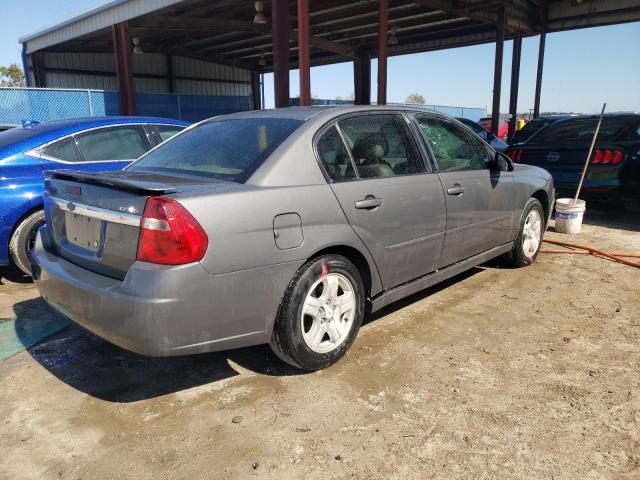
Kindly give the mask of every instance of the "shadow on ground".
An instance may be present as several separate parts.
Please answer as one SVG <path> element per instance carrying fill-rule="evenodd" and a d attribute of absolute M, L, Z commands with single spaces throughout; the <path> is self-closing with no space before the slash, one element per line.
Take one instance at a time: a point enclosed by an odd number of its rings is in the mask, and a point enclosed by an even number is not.
<path fill-rule="evenodd" d="M 164 395 L 240 375 L 230 362 L 262 375 L 279 376 L 299 375 L 304 373 L 283 363 L 271 351 L 268 345 L 252 347 L 222 352 L 181 357 L 154 358 L 142 356 L 122 349 L 107 342 L 72 323 L 67 328 L 28 350 L 32 357 L 52 374 L 68 385 L 91 396 L 110 402 L 132 402 Z M 482 271 L 482 267 L 472 269 L 440 284 L 406 298 L 365 317 L 365 325 L 450 286 Z M 17 303 L 14 308 L 18 323 L 21 318 L 31 318 L 35 315 L 58 316 L 41 298 Z M 498 264 L 491 262 L 483 267 L 490 268 Z"/>
<path fill-rule="evenodd" d="M 628 213 L 618 209 L 597 207 L 592 208 L 587 204 L 587 209 L 582 223 L 590 225 L 629 231 L 640 232 L 640 213 Z"/>

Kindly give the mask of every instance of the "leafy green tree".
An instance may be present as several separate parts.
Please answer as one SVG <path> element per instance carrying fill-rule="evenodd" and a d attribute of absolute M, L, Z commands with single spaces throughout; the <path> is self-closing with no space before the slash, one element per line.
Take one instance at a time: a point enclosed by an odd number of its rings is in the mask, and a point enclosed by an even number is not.
<path fill-rule="evenodd" d="M 410 104 L 425 104 L 426 102 L 424 96 L 421 95 L 417 93 L 412 93 L 405 99 L 405 103 Z"/>
<path fill-rule="evenodd" d="M 0 87 L 24 87 L 25 85 L 24 74 L 21 68 L 15 63 L 14 63 L 6 67 L 0 67 Z"/>

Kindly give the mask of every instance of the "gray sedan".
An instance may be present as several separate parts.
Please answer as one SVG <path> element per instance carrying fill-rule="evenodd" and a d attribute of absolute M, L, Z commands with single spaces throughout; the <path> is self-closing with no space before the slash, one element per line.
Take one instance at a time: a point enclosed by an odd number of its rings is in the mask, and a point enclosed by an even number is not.
<path fill-rule="evenodd" d="M 191 354 L 268 343 L 283 361 L 306 370 L 323 369 L 340 359 L 354 342 L 364 315 L 500 255 L 514 266 L 525 266 L 535 261 L 554 200 L 552 178 L 541 168 L 514 164 L 455 120 L 435 112 L 393 107 L 297 108 L 240 113 L 208 120 L 192 127 L 143 156 L 124 171 L 96 174 L 67 171 L 52 172 L 45 185 L 46 225 L 39 232 L 33 254 L 33 276 L 44 299 L 65 316 L 112 343 L 141 354 L 159 356 Z"/>

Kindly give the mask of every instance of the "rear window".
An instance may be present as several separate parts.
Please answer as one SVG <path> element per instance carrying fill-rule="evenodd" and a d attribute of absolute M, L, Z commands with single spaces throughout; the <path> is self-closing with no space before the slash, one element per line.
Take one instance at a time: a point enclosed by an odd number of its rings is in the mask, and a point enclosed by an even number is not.
<path fill-rule="evenodd" d="M 150 152 L 127 168 L 131 170 L 147 170 L 171 172 L 211 177 L 237 182 L 244 182 L 294 130 L 304 123 L 298 120 L 260 117 L 254 118 L 220 120 L 204 123 L 168 141 Z"/>
<path fill-rule="evenodd" d="M 556 142 L 591 141 L 593 137 L 597 124 L 597 119 L 578 119 L 567 121 L 561 121 L 554 124 L 541 131 L 535 136 L 531 138 L 530 143 Z M 598 136 L 598 142 L 622 141 L 638 137 L 638 121 L 633 119 L 613 118 L 604 118 Z"/>

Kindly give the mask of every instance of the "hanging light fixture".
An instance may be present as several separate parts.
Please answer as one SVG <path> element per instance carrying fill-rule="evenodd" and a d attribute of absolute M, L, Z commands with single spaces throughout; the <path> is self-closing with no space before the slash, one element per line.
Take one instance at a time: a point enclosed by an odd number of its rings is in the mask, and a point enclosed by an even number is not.
<path fill-rule="evenodd" d="M 261 66 L 266 66 L 266 62 L 265 53 L 263 52 L 261 52 L 258 61 L 258 65 Z"/>
<path fill-rule="evenodd" d="M 253 22 L 257 24 L 263 24 L 267 22 L 266 18 L 263 12 L 264 6 L 264 2 L 261 0 L 256 0 L 254 6 L 255 4 L 255 10 L 256 12 L 254 17 Z"/>
<path fill-rule="evenodd" d="M 394 24 L 390 27 L 388 39 L 388 45 L 398 45 L 398 39 L 397 35 L 398 31 L 398 27 Z"/>
<path fill-rule="evenodd" d="M 133 44 L 133 53 L 136 54 L 143 54 L 144 52 L 141 46 L 140 45 L 140 41 L 139 37 L 134 37 L 132 38 Z"/>

